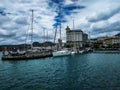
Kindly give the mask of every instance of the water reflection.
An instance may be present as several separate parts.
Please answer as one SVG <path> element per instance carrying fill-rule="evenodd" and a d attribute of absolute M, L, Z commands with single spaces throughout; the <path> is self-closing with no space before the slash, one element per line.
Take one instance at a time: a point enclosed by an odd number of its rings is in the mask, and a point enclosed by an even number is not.
<path fill-rule="evenodd" d="M 4 90 L 10 90 L 8 89 L 17 90 L 110 90 L 111 88 L 115 90 L 117 89 L 119 90 L 120 80 L 120 59 L 119 61 L 120 55 L 118 54 L 95 54 L 92 53 L 88 54 L 84 54 L 72 56 L 56 57 L 47 58 L 43 59 L 39 59 L 27 61 L 0 61 L 0 81 L 1 89 Z"/>

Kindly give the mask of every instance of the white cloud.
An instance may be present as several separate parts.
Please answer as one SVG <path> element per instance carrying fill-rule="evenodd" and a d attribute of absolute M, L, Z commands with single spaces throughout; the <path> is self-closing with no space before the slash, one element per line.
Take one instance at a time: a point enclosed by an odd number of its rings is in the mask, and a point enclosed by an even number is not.
<path fill-rule="evenodd" d="M 54 36 L 54 32 L 55 28 L 52 26 L 57 22 L 54 20 L 57 15 L 58 8 L 57 7 L 57 3 L 53 3 L 53 5 L 49 5 L 49 2 L 51 1 L 45 0 L 3 0 L 1 1 L 0 2 L 0 7 L 5 8 L 4 13 L 5 11 L 6 15 L 0 15 L 0 28 L 1 36 L 0 38 L 1 44 L 8 44 L 19 43 L 23 43 L 25 38 L 26 32 L 28 29 L 29 23 L 30 25 L 31 14 L 30 10 L 33 9 L 34 9 L 34 40 L 37 41 L 41 41 L 44 33 L 43 29 L 45 28 L 46 32 L 48 31 L 48 36 L 51 37 L 51 41 L 53 41 L 52 39 Z M 63 20 L 64 18 L 67 22 L 62 23 L 62 37 L 64 40 L 65 36 L 65 29 L 68 24 L 72 30 L 73 24 L 73 20 L 74 18 L 75 25 L 75 29 L 82 29 L 85 33 L 91 32 L 91 37 L 93 38 L 102 36 L 107 35 L 113 35 L 117 33 L 120 29 L 120 7 L 119 0 L 74 0 L 65 0 L 64 5 L 64 6 L 71 5 L 81 6 L 85 6 L 85 8 L 83 9 L 74 9 L 70 14 L 66 15 L 65 14 Z M 10 35 L 14 35 L 11 37 L 6 37 Z M 59 38 L 59 34 L 57 34 L 57 38 Z M 4 39 L 7 38 L 7 39 L 5 42 Z"/>
<path fill-rule="evenodd" d="M 65 5 L 73 4 L 74 2 L 71 0 L 65 0 Z"/>
<path fill-rule="evenodd" d="M 76 28 L 80 28 L 84 31 L 88 33 L 89 32 L 91 32 L 92 35 L 90 36 L 93 38 L 102 36 L 107 35 L 115 35 L 115 32 L 119 33 L 118 32 L 118 30 L 120 30 L 119 16 L 120 12 L 120 7 L 119 0 L 113 0 L 115 1 L 109 0 L 96 0 L 98 1 L 94 0 L 83 0 L 79 2 L 76 3 L 78 4 L 85 5 L 86 7 L 86 8 L 82 10 L 78 10 L 77 13 L 78 11 L 77 15 L 76 12 L 74 15 L 74 13 L 70 16 L 68 16 L 66 17 L 69 23 L 68 24 L 72 29 L 72 21 L 73 17 L 75 21 L 75 26 Z M 92 21 L 93 19 L 93 22 L 89 22 L 91 18 Z"/>

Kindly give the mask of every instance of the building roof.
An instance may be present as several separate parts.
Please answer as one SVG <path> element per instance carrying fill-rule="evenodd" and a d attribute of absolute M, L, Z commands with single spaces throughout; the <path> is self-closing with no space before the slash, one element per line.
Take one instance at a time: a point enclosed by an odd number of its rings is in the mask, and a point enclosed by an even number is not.
<path fill-rule="evenodd" d="M 104 38 L 104 40 L 116 39 L 120 39 L 120 37 L 116 36 L 114 36 L 110 37 Z"/>
<path fill-rule="evenodd" d="M 82 30 L 78 29 L 76 30 L 70 30 L 67 32 L 84 32 Z"/>
<path fill-rule="evenodd" d="M 80 29 L 70 29 L 68 25 L 66 29 L 67 30 L 69 31 L 67 32 L 84 32 Z"/>

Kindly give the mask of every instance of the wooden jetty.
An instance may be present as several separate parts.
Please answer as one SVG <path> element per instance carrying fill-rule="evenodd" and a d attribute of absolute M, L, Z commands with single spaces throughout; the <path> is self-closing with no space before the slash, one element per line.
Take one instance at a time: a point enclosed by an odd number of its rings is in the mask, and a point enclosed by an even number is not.
<path fill-rule="evenodd" d="M 21 55 L 14 55 L 16 56 L 8 55 L 4 55 L 2 56 L 2 60 L 23 60 L 32 59 L 36 59 L 48 57 L 52 57 L 52 52 L 45 52 L 43 53 L 34 53 Z"/>

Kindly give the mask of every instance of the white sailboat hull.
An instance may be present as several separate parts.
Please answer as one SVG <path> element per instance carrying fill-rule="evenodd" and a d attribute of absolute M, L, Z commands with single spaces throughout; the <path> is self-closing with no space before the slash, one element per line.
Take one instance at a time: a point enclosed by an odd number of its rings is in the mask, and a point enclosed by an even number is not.
<path fill-rule="evenodd" d="M 71 54 L 72 55 L 76 54 L 76 52 L 72 51 Z"/>
<path fill-rule="evenodd" d="M 64 56 L 72 54 L 69 52 L 71 51 L 64 50 L 60 50 L 62 51 L 55 51 L 53 52 L 53 56 Z"/>
<path fill-rule="evenodd" d="M 84 50 L 82 50 L 78 52 L 81 54 L 84 53 Z"/>

